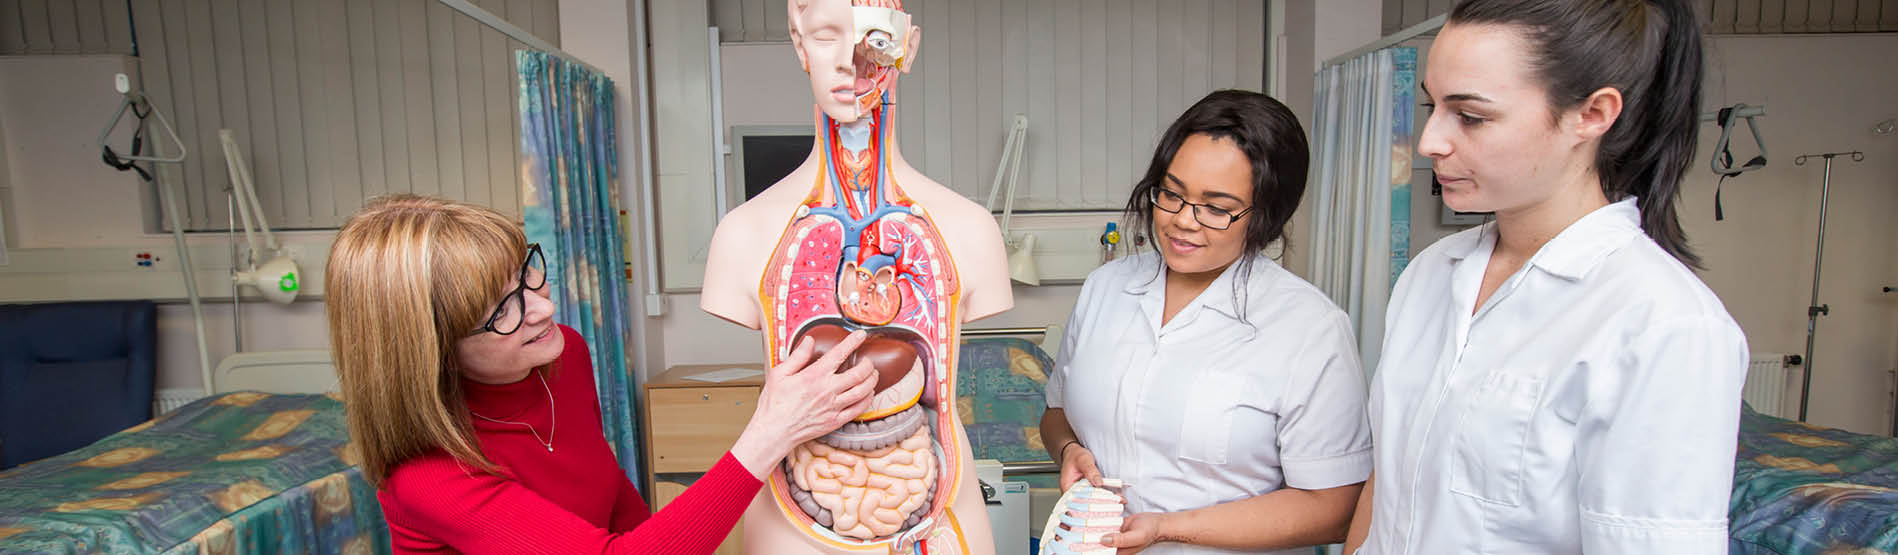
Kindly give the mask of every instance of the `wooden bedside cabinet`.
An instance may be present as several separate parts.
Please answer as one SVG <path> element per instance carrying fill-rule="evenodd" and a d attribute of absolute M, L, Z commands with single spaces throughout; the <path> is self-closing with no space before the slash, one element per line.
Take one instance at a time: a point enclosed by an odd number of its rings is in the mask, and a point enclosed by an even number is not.
<path fill-rule="evenodd" d="M 694 380 L 689 377 L 732 368 L 763 370 L 761 363 L 720 365 L 684 365 L 672 367 L 645 383 L 646 401 L 643 405 L 649 458 L 646 462 L 648 483 L 652 483 L 655 512 L 684 492 L 688 484 L 710 469 L 733 445 L 754 413 L 763 383 L 763 375 L 718 383 Z M 742 553 L 742 520 L 716 552 L 721 555 L 738 555 Z"/>

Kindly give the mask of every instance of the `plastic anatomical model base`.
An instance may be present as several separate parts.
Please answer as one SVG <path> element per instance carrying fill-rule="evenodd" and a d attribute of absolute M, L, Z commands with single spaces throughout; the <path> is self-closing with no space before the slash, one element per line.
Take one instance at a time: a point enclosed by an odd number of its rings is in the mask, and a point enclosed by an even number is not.
<path fill-rule="evenodd" d="M 1118 532 L 1125 518 L 1124 498 L 1116 491 L 1125 488 L 1120 480 L 1106 479 L 1102 487 L 1096 487 L 1086 480 L 1078 481 L 1071 486 L 1056 503 L 1042 531 L 1040 553 L 1054 555 L 1065 555 L 1103 553 L 1115 553 L 1117 549 L 1102 545 L 1102 538 L 1107 534 Z"/>

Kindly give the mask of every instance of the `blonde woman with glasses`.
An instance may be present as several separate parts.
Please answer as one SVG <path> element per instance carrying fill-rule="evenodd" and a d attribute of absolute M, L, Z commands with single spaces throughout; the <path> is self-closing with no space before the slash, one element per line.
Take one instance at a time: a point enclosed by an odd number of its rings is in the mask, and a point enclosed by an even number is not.
<path fill-rule="evenodd" d="M 866 409 L 876 378 L 867 362 L 840 372 L 839 365 L 862 339 L 854 336 L 814 361 L 808 344 L 769 372 L 753 419 L 728 453 L 679 499 L 654 515 L 619 467 L 603 436 L 588 347 L 574 330 L 553 322 L 540 247 L 527 243 L 519 225 L 486 208 L 432 198 L 402 195 L 374 200 L 345 224 L 334 243 L 326 270 L 326 307 L 334 357 L 346 397 L 350 430 L 366 477 L 376 485 L 396 553 L 711 553 L 726 536 L 761 485 L 759 477 L 794 446 L 835 429 Z"/>

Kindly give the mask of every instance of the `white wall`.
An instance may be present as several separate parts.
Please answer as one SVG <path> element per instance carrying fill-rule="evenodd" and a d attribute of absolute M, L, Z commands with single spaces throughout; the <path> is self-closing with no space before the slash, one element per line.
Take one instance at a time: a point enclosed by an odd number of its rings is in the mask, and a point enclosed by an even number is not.
<path fill-rule="evenodd" d="M 0 250 L 17 244 L 18 235 L 16 219 L 9 216 L 13 209 L 12 178 L 8 158 L 9 150 L 7 142 L 8 126 L 4 111 L 0 111 Z"/>
<path fill-rule="evenodd" d="M 5 216 L 9 246 L 25 249 L 79 247 L 161 247 L 173 244 L 170 235 L 146 233 L 140 182 L 134 174 L 118 172 L 101 163 L 95 144 L 99 130 L 110 119 L 121 98 L 110 86 L 115 72 L 136 73 L 136 60 L 119 56 L 0 56 L 0 144 L 5 146 L 5 183 L 11 183 L 11 203 Z M 247 350 L 328 348 L 321 302 L 302 301 L 285 306 L 246 302 L 244 317 Z M 163 304 L 158 311 L 158 389 L 202 387 L 190 308 L 183 304 Z M 225 302 L 205 304 L 207 345 L 213 365 L 234 350 L 231 306 Z M 223 234 L 192 235 L 191 244 L 223 245 L 227 240 Z M 334 234 L 302 232 L 285 234 L 287 240 L 322 237 Z M 113 143 L 123 149 L 129 142 L 129 131 L 123 128 Z M 174 281 L 181 279 L 176 273 L 152 273 L 150 279 Z"/>
<path fill-rule="evenodd" d="M 1381 37 L 1382 3 L 1377 0 L 1336 0 L 1314 2 L 1314 29 L 1313 46 L 1314 62 L 1321 64 L 1326 60 L 1374 41 Z"/>
<path fill-rule="evenodd" d="M 1898 116 L 1898 75 L 1888 54 L 1898 51 L 1898 34 L 1719 37 L 1712 41 L 1704 103 L 1709 110 L 1739 102 L 1767 105 L 1768 116 L 1760 120 L 1769 152 L 1769 168 L 1728 180 L 1722 194 L 1727 220 L 1713 222 L 1714 176 L 1706 165 L 1719 131 L 1712 123 L 1702 126 L 1701 155 L 1683 193 L 1682 225 L 1707 262 L 1703 276 L 1745 330 L 1755 352 L 1803 352 L 1823 164 L 1816 159 L 1801 167 L 1791 164 L 1796 154 L 1856 150 L 1866 152 L 1863 163 L 1834 163 L 1820 303 L 1831 304 L 1831 316 L 1820 318 L 1810 409 L 1811 422 L 1865 433 L 1886 434 L 1891 424 L 1889 371 L 1898 365 L 1898 295 L 1880 293 L 1880 286 L 1898 285 L 1898 218 L 1898 136 L 1875 137 L 1869 130 L 1878 121 Z M 1743 161 L 1753 153 L 1750 138 L 1735 141 L 1735 156 Z"/>
<path fill-rule="evenodd" d="M 138 178 L 132 174 L 119 172 L 101 163 L 94 142 L 122 98 L 111 88 L 115 72 L 136 75 L 137 61 L 127 57 L 104 55 L 100 56 L 36 56 L 0 57 L 0 112 L 5 114 L 10 179 L 18 210 L 8 215 L 16 220 L 20 233 L 16 239 L 22 248 L 92 246 L 142 234 Z M 129 143 L 129 127 L 122 127 L 115 148 L 124 151 Z"/>
<path fill-rule="evenodd" d="M 649 9 L 652 92 L 657 180 L 658 222 L 665 231 L 657 237 L 663 262 L 661 276 L 666 289 L 695 288 L 702 273 L 713 225 L 714 170 L 711 146 L 713 140 L 711 98 L 709 11 L 706 0 L 651 0 Z"/>

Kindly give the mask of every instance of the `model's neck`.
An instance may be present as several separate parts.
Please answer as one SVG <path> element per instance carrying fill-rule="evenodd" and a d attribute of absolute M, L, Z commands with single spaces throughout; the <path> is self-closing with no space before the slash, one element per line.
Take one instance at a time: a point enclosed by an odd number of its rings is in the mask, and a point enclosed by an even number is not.
<path fill-rule="evenodd" d="M 833 122 L 839 147 L 857 156 L 861 156 L 864 152 L 868 150 L 875 139 L 875 130 L 870 118 L 861 118 L 854 122 L 842 123 Z"/>
<path fill-rule="evenodd" d="M 859 157 L 873 147 L 882 149 L 889 133 L 884 132 L 887 127 L 887 117 L 878 109 L 864 114 L 853 121 L 841 122 L 820 113 L 820 131 L 824 132 L 826 137 L 836 137 L 836 147 Z M 880 125 L 879 117 L 885 120 Z"/>
<path fill-rule="evenodd" d="M 882 148 L 887 136 L 883 130 L 879 112 L 874 110 L 851 122 L 840 122 L 827 117 L 823 118 L 827 126 L 825 130 L 826 147 L 829 151 L 830 172 L 838 178 L 840 185 L 849 190 L 863 191 L 875 186 L 880 180 L 880 167 Z"/>
<path fill-rule="evenodd" d="M 886 102 L 851 122 L 840 122 L 817 110 L 818 132 L 825 138 L 832 136 L 831 132 L 836 131 L 835 135 L 838 139 L 837 147 L 854 155 L 860 155 L 867 150 L 873 148 L 880 152 L 890 167 L 905 167 L 896 136 L 896 115 L 893 102 Z"/>

